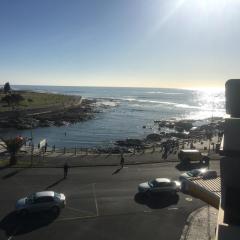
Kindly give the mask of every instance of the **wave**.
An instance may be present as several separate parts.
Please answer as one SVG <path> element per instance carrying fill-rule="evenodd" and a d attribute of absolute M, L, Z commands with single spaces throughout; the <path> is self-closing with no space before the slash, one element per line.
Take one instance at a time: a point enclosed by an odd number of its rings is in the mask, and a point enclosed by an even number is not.
<path fill-rule="evenodd" d="M 167 105 L 172 106 L 178 108 L 191 109 L 195 109 L 208 111 L 212 111 L 212 109 L 208 108 L 210 107 L 206 105 L 201 106 L 193 105 L 184 104 L 173 102 L 166 101 L 148 100 L 132 98 L 123 98 L 120 100 L 125 101 L 137 103 L 150 103 L 163 105 Z M 216 110 L 224 110 L 220 108 Z"/>
<path fill-rule="evenodd" d="M 102 106 L 115 107 L 119 105 L 119 101 L 116 101 L 116 99 L 110 98 L 97 98 L 98 101 L 94 104 L 97 106 Z"/>

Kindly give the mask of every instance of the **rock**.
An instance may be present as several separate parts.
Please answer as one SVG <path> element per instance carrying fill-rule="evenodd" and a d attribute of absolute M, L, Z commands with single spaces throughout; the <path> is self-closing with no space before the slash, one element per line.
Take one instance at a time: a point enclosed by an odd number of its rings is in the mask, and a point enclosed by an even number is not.
<path fill-rule="evenodd" d="M 40 120 L 39 126 L 42 127 L 49 127 L 54 125 L 54 122 L 52 121 L 46 120 L 42 120 L 41 122 Z"/>
<path fill-rule="evenodd" d="M 127 140 L 117 141 L 116 140 L 116 144 L 120 146 L 133 147 L 138 146 L 142 146 L 143 144 L 142 140 L 136 139 L 125 139 Z"/>
<path fill-rule="evenodd" d="M 162 138 L 161 135 L 153 133 L 154 134 L 151 134 L 147 135 L 146 140 L 149 141 L 154 141 L 152 142 L 157 141 L 161 141 Z"/>
<path fill-rule="evenodd" d="M 54 125 L 59 126 L 65 126 L 64 121 L 58 120 L 54 122 Z"/>
<path fill-rule="evenodd" d="M 180 130 L 180 128 L 186 131 L 189 131 L 193 126 L 192 122 L 191 120 L 187 121 L 189 120 L 184 120 L 180 121 L 177 121 L 175 124 L 175 128 L 179 128 Z"/>
<path fill-rule="evenodd" d="M 181 133 L 177 132 L 179 133 L 175 132 L 171 132 L 173 133 L 168 133 L 167 132 L 166 137 L 173 137 L 181 139 L 185 139 L 188 138 L 188 134 L 184 133 Z"/>
<path fill-rule="evenodd" d="M 175 130 L 179 132 L 184 132 L 184 128 L 183 127 L 175 126 Z"/>

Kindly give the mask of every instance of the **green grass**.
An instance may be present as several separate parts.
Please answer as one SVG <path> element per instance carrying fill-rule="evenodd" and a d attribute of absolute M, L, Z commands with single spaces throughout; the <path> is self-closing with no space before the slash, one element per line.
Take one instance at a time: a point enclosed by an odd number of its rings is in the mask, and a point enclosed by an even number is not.
<path fill-rule="evenodd" d="M 20 93 L 24 98 L 24 102 L 23 100 L 17 108 L 17 109 L 21 110 L 22 109 L 32 109 L 49 107 L 56 106 L 64 106 L 73 104 L 79 101 L 80 97 L 64 95 L 48 93 L 26 92 L 28 91 L 20 91 L 16 93 Z M 8 107 L 6 103 L 0 103 L 0 112 L 9 111 L 13 109 L 9 107 Z M 0 95 L 0 100 L 4 95 L 5 97 L 5 94 L 1 92 Z"/>
<path fill-rule="evenodd" d="M 0 159 L 0 167 L 3 167 L 8 165 L 9 164 L 9 160 L 7 159 Z"/>

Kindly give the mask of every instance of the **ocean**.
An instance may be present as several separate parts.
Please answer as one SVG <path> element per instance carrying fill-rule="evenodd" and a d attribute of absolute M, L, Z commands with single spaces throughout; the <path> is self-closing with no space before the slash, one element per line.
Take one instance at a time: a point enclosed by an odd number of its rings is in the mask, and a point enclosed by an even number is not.
<path fill-rule="evenodd" d="M 208 91 L 200 90 L 192 90 L 157 88 L 130 88 L 96 87 L 80 87 L 46 86 L 12 86 L 17 90 L 31 90 L 41 92 L 48 92 L 72 95 L 79 95 L 84 98 L 93 99 L 97 99 L 97 106 L 101 111 L 97 113 L 94 119 L 66 126 L 58 127 L 38 128 L 32 130 L 34 144 L 38 144 L 40 140 L 46 138 L 49 145 L 55 145 L 57 147 L 101 147 L 112 146 L 116 140 L 120 140 L 128 138 L 142 138 L 151 133 L 158 133 L 158 128 L 154 124 L 154 120 L 185 119 L 190 119 L 201 120 L 213 117 L 223 117 L 225 114 L 225 98 L 223 90 Z M 1 137 L 21 135 L 27 137 L 31 137 L 31 130 L 0 129 Z"/>

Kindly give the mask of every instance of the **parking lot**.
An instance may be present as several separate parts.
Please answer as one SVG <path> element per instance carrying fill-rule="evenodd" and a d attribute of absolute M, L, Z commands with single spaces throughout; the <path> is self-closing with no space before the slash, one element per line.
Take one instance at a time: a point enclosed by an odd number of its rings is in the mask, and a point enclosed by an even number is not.
<path fill-rule="evenodd" d="M 153 164 L 128 166 L 121 169 L 117 167 L 104 167 L 70 168 L 68 179 L 63 179 L 63 169 L 59 168 L 19 169 L 2 169 L 0 172 L 0 184 L 1 188 L 0 207 L 0 215 L 1 219 L 0 228 L 0 239 L 42 239 L 46 238 L 55 239 L 143 239 L 149 238 L 154 239 L 179 239 L 186 220 L 189 214 L 195 209 L 204 205 L 202 201 L 180 193 L 172 198 L 155 196 L 150 198 L 143 198 L 138 196 L 137 191 L 137 187 L 140 182 L 146 181 L 156 177 L 168 177 L 176 180 L 180 172 L 175 167 L 175 163 L 163 163 L 161 164 Z M 49 213 L 32 214 L 23 220 L 19 220 L 15 215 L 13 211 L 16 200 L 33 192 L 44 190 L 51 190 L 64 193 L 67 199 L 67 204 L 58 217 L 53 216 Z M 215 164 L 214 168 L 218 168 L 218 163 Z"/>

